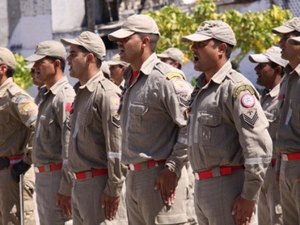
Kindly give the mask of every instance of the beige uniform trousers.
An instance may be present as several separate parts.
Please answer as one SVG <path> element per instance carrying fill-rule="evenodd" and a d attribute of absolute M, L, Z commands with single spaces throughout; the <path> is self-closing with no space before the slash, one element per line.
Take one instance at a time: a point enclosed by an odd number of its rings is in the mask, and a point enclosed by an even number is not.
<path fill-rule="evenodd" d="M 19 184 L 15 182 L 12 178 L 10 169 L 0 170 L 0 225 L 20 225 L 20 203 L 19 188 Z M 24 221 L 26 225 L 35 225 L 34 208 L 33 195 L 35 179 L 34 175 L 33 168 L 32 168 L 27 171 L 24 177 Z"/>
<path fill-rule="evenodd" d="M 243 185 L 244 179 L 244 170 L 236 170 L 233 174 L 226 176 L 221 176 L 208 179 L 200 180 L 195 180 L 195 207 L 196 213 L 198 220 L 199 225 L 234 225 L 235 223 L 234 216 L 233 218 L 232 213 L 233 205 L 235 200 L 242 192 Z M 250 224 L 255 225 L 257 224 L 257 216 L 253 214 L 252 220 Z"/>
<path fill-rule="evenodd" d="M 187 178 L 186 195 L 186 207 L 188 222 L 188 224 L 193 225 L 197 225 L 197 217 L 195 212 L 194 199 L 194 185 L 195 181 L 194 176 L 190 163 L 188 162 L 186 165 Z"/>
<path fill-rule="evenodd" d="M 263 186 L 262 186 L 259 198 L 258 205 L 258 217 L 259 225 L 281 225 L 283 224 L 282 217 L 282 208 L 280 203 L 280 199 L 279 186 L 276 182 L 276 174 L 275 170 L 276 169 L 271 166 L 270 166 L 267 171 L 265 177 Z"/>
<path fill-rule="evenodd" d="M 185 192 L 186 184 L 185 185 L 186 178 L 182 176 L 186 176 L 186 173 L 182 173 L 182 175 L 178 182 L 176 190 L 176 198 L 174 204 L 170 207 L 165 206 L 163 202 L 159 191 L 154 190 L 155 181 L 158 176 L 159 172 L 164 168 L 164 165 L 160 165 L 160 166 L 149 169 L 145 169 L 140 171 L 129 171 L 126 178 L 126 204 L 128 215 L 128 220 L 130 225 L 144 225 L 183 224 L 187 221 L 186 214 L 186 209 Z"/>
<path fill-rule="evenodd" d="M 62 210 L 56 204 L 57 194 L 59 189 L 62 173 L 59 169 L 58 171 L 52 171 L 40 173 L 36 173 L 36 195 L 37 205 L 40 223 L 42 225 L 64 225 L 68 218 L 64 218 Z"/>
<path fill-rule="evenodd" d="M 296 225 L 300 224 L 300 160 L 294 160 L 292 161 L 281 161 L 280 176 L 280 192 L 281 200 L 283 215 L 283 225 Z"/>
<path fill-rule="evenodd" d="M 89 178 L 81 180 L 74 180 L 72 194 L 73 225 L 128 225 L 126 213 L 125 200 L 122 195 L 116 218 L 111 221 L 105 219 L 104 211 L 101 207 L 101 196 L 103 192 L 107 182 L 107 175 L 97 176 L 98 177 Z"/>

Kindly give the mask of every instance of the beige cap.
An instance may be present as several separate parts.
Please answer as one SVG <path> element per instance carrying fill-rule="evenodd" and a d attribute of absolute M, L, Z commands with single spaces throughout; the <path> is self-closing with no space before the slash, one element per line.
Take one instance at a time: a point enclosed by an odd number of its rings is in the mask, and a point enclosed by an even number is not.
<path fill-rule="evenodd" d="M 128 37 L 133 34 L 136 33 L 144 33 L 155 34 L 160 35 L 158 27 L 156 23 L 152 17 L 145 15 L 132 15 L 127 18 L 119 30 L 113 32 L 108 35 L 109 40 L 114 41 Z"/>
<path fill-rule="evenodd" d="M 49 41 L 44 41 L 39 43 L 36 47 L 34 54 L 26 58 L 27 61 L 31 62 L 35 62 L 47 56 L 54 57 L 56 57 L 64 59 L 66 58 L 66 51 L 64 47 L 60 42 L 51 40 L 47 40 Z"/>
<path fill-rule="evenodd" d="M 101 71 L 109 76 L 110 76 L 110 72 L 108 62 L 106 61 L 102 61 L 101 67 Z"/>
<path fill-rule="evenodd" d="M 99 35 L 89 31 L 83 31 L 79 36 L 74 39 L 61 39 L 61 42 L 67 45 L 68 45 L 72 44 L 82 46 L 89 51 L 93 53 L 97 56 L 98 59 L 103 60 L 105 60 L 104 59 L 106 55 L 106 48 L 103 41 Z"/>
<path fill-rule="evenodd" d="M 123 62 L 120 58 L 120 55 L 119 54 L 115 54 L 107 63 L 108 63 L 108 66 L 116 65 L 120 65 L 126 67 L 129 65 L 129 64 L 124 61 Z"/>
<path fill-rule="evenodd" d="M 294 45 L 300 45 L 300 36 L 296 36 L 298 37 L 292 37 L 288 39 L 289 44 Z"/>
<path fill-rule="evenodd" d="M 228 24 L 222 21 L 218 20 L 207 20 L 209 21 L 205 21 L 199 26 L 197 31 L 193 34 L 185 36 L 181 39 L 194 42 L 200 42 L 205 41 L 211 39 L 216 39 L 223 42 L 227 43 L 233 46 L 237 45 L 236 44 L 236 40 L 234 32 Z"/>
<path fill-rule="evenodd" d="M 282 25 L 278 27 L 272 29 L 273 32 L 275 33 L 284 34 L 289 33 L 295 31 L 296 31 L 300 32 L 300 17 L 295 17 L 291 19 L 286 22 Z"/>
<path fill-rule="evenodd" d="M 160 58 L 169 58 L 178 62 L 182 65 L 183 64 L 184 56 L 183 52 L 180 49 L 176 48 L 169 48 L 164 51 L 161 53 L 156 55 Z"/>
<path fill-rule="evenodd" d="M 266 63 L 273 62 L 283 67 L 285 67 L 288 63 L 288 61 L 283 59 L 282 60 L 281 53 L 281 48 L 280 48 L 276 46 L 272 46 L 272 47 L 265 51 L 264 53 L 260 54 L 253 54 L 249 55 L 249 59 L 251 62 L 258 63 Z"/>
<path fill-rule="evenodd" d="M 16 69 L 17 63 L 14 55 L 9 49 L 2 47 L 0 47 L 0 64 L 4 64 L 12 68 L 12 69 Z"/>
<path fill-rule="evenodd" d="M 30 64 L 29 62 L 26 66 L 25 64 L 25 67 L 30 70 L 33 68 L 34 63 L 32 62 Z"/>

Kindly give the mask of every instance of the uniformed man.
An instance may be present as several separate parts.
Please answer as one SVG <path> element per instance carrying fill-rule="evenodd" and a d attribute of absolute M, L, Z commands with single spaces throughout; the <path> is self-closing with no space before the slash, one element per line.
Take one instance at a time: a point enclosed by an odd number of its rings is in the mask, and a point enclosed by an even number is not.
<path fill-rule="evenodd" d="M 186 194 L 186 208 L 187 212 L 188 224 L 190 224 L 194 225 L 198 224 L 195 212 L 194 201 L 194 177 L 192 169 L 189 160 L 186 164 L 187 181 Z M 156 55 L 160 58 L 160 60 L 178 69 L 181 69 L 184 61 L 184 55 L 182 51 L 180 49 L 172 47 L 167 49 L 161 53 Z M 191 85 L 191 89 L 192 91 L 192 87 Z M 185 172 L 184 170 L 181 172 Z"/>
<path fill-rule="evenodd" d="M 118 112 L 121 90 L 109 80 L 104 77 L 100 67 L 106 53 L 106 49 L 102 40 L 97 34 L 86 31 L 74 39 L 62 39 L 62 42 L 70 46 L 70 52 L 67 58 L 70 69 L 70 75 L 78 79 L 80 83 L 72 108 L 71 121 L 71 135 L 69 151 L 69 167 L 74 176 L 74 180 L 72 192 L 73 220 L 73 225 L 117 224 L 120 225 L 127 224 L 125 205 L 124 200 L 120 197 L 124 179 L 125 168 L 121 164 L 121 134 L 120 121 Z"/>
<path fill-rule="evenodd" d="M 284 74 L 284 68 L 288 62 L 281 58 L 281 50 L 278 46 L 273 46 L 262 54 L 252 54 L 249 56 L 249 60 L 254 63 L 258 63 L 255 69 L 258 77 L 257 80 L 257 84 L 265 87 L 260 100 L 262 107 L 270 124 L 268 130 L 274 144 L 276 139 L 276 135 L 278 128 L 280 117 L 280 110 L 278 97 L 280 88 L 280 83 Z M 261 189 L 258 205 L 258 219 L 259 225 L 279 225 L 283 224 L 282 219 L 282 209 L 280 203 L 280 199 L 279 188 L 276 182 L 276 175 L 274 166 L 275 166 L 277 155 L 275 148 L 273 147 L 272 161 L 266 173 L 264 183 Z"/>
<path fill-rule="evenodd" d="M 122 140 L 122 161 L 128 165 L 129 171 L 126 178 L 126 202 L 129 224 L 134 225 L 175 224 L 183 224 L 187 221 L 185 205 L 185 180 L 181 171 L 187 159 L 186 119 L 184 117 L 189 91 L 189 87 L 183 79 L 184 73 L 160 61 L 155 53 L 157 43 L 160 34 L 156 23 L 151 17 L 144 15 L 133 15 L 128 17 L 119 30 L 109 34 L 108 39 L 117 42 L 121 59 L 131 65 L 125 73 L 125 92 L 122 98 L 121 117 L 121 125 L 123 133 Z"/>
<path fill-rule="evenodd" d="M 172 47 L 167 49 L 161 53 L 156 55 L 162 60 L 160 61 L 162 61 L 175 67 L 176 68 L 181 69 L 184 61 L 184 55 L 182 51 L 180 49 Z"/>
<path fill-rule="evenodd" d="M 68 126 L 71 107 L 75 94 L 74 90 L 64 75 L 65 62 L 66 58 L 66 51 L 62 43 L 55 41 L 43 41 L 37 45 L 34 54 L 26 58 L 26 60 L 34 63 L 33 68 L 35 72 L 35 76 L 45 85 L 47 89 L 39 105 L 39 110 L 36 129 L 33 142 L 33 152 L 32 156 L 36 174 L 36 186 L 37 204 L 40 223 L 46 225 L 63 225 L 71 216 L 71 205 L 70 201 L 71 191 L 71 180 L 67 171 L 67 152 L 70 134 Z"/>
<path fill-rule="evenodd" d="M 300 158 L 300 138 L 299 134 L 300 130 L 299 126 L 300 118 L 299 116 L 300 112 L 300 78 L 299 80 L 300 72 L 300 45 L 291 45 L 295 42 L 288 42 L 287 39 L 300 36 L 300 17 L 295 17 L 282 25 L 273 29 L 273 31 L 281 36 L 280 42 L 279 43 L 282 50 L 281 54 L 283 58 L 289 61 L 289 63 L 285 70 L 286 74 L 281 84 L 279 99 L 279 103 L 281 107 L 281 117 L 275 147 L 280 154 L 276 163 L 276 168 L 280 174 L 279 182 L 282 208 L 283 212 L 283 224 L 287 225 L 300 224 L 300 185 L 299 181 L 300 171 L 300 166 L 299 162 Z"/>
<path fill-rule="evenodd" d="M 195 207 L 199 225 L 235 224 L 239 225 L 250 224 L 251 220 L 263 181 L 264 175 L 271 159 L 272 142 L 267 130 L 268 122 L 259 103 L 258 94 L 250 82 L 244 76 L 233 69 L 229 58 L 233 48 L 236 44 L 235 36 L 230 26 L 226 22 L 209 20 L 202 23 L 194 34 L 183 37 L 183 39 L 192 43 L 192 51 L 195 70 L 204 72 L 198 77 L 191 101 L 188 128 L 189 158 L 196 177 L 195 186 Z"/>
<path fill-rule="evenodd" d="M 120 87 L 121 90 L 124 90 L 124 85 L 125 81 L 123 75 L 129 64 L 121 60 L 119 54 L 115 54 L 108 62 L 108 64 L 110 72 L 110 78 L 116 85 Z"/>
<path fill-rule="evenodd" d="M 31 144 L 30 142 L 35 125 L 37 114 L 37 107 L 30 96 L 13 81 L 13 77 L 17 64 L 14 56 L 12 52 L 6 48 L 1 47 L 0 50 L 0 200 L 0 224 L 3 225 L 11 224 L 20 225 L 20 211 L 19 180 L 19 176 L 26 173 L 31 168 Z M 33 182 L 29 182 L 24 185 L 24 223 L 31 225 L 35 224 L 33 198 L 32 199 L 33 189 Z"/>

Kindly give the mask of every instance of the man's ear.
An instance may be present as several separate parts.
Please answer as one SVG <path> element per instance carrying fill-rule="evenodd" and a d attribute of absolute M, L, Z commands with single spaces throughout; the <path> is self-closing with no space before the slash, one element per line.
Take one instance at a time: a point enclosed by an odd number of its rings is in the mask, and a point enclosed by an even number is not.
<path fill-rule="evenodd" d="M 227 44 L 223 43 L 222 43 L 218 45 L 219 52 L 223 52 L 222 53 L 226 54 L 227 46 Z"/>
<path fill-rule="evenodd" d="M 144 48 L 147 44 L 149 44 L 151 40 L 149 36 L 144 36 L 142 39 L 142 44 Z"/>

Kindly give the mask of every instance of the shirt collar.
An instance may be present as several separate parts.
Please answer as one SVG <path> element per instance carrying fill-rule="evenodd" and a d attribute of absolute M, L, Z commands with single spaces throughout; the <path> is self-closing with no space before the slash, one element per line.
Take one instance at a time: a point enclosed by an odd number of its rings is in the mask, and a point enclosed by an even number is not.
<path fill-rule="evenodd" d="M 96 75 L 95 75 L 91 78 L 89 79 L 87 83 L 79 87 L 79 89 L 82 89 L 87 88 L 88 91 L 93 92 L 96 88 L 98 86 L 98 82 L 94 82 L 96 81 L 103 77 L 104 77 L 104 76 L 101 70 L 99 70 Z"/>
<path fill-rule="evenodd" d="M 64 76 L 59 80 L 51 87 L 47 93 L 48 93 L 50 90 L 52 94 L 55 95 L 60 91 L 61 87 L 65 85 L 65 84 L 69 82 L 68 81 L 67 77 Z"/>
<path fill-rule="evenodd" d="M 0 97 L 2 97 L 7 90 L 13 82 L 13 81 L 12 77 L 9 77 L 9 79 L 8 77 L 0 87 Z"/>
<path fill-rule="evenodd" d="M 271 90 L 270 91 L 268 94 L 273 98 L 279 95 L 280 89 L 280 83 L 278 84 Z"/>
<path fill-rule="evenodd" d="M 296 67 L 293 72 L 296 72 L 299 77 L 300 77 L 300 62 Z"/>
<path fill-rule="evenodd" d="M 156 53 L 152 53 L 142 65 L 141 69 L 139 70 L 142 71 L 144 75 L 150 75 L 154 67 L 157 63 L 157 62 L 161 62 L 160 61 L 157 56 Z"/>
<path fill-rule="evenodd" d="M 219 69 L 220 70 L 216 72 L 218 73 L 215 73 L 211 79 L 213 81 L 218 84 L 221 84 L 223 80 L 224 80 L 227 75 L 228 77 L 228 75 L 232 69 L 232 66 L 230 61 L 229 60 Z"/>

